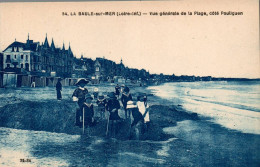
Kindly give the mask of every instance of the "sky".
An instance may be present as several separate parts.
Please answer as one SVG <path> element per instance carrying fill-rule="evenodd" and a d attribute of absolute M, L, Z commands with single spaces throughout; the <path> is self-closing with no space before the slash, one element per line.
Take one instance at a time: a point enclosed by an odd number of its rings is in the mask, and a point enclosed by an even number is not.
<path fill-rule="evenodd" d="M 89 58 L 104 57 L 119 63 L 122 58 L 124 64 L 131 68 L 145 69 L 152 73 L 158 73 L 181 75 L 209 76 L 220 77 L 231 77 L 260 78 L 259 37 L 259 4 L 258 0 L 221 0 L 217 1 L 213 0 L 208 0 L 206 4 L 203 0 L 183 1 L 124 2 L 70 2 L 4 3 L 0 3 L 0 51 L 2 51 L 15 40 L 21 42 L 25 42 L 29 33 L 31 39 L 35 41 L 44 42 L 46 33 L 50 44 L 53 37 L 55 46 L 62 47 L 63 41 L 67 49 L 69 44 L 74 54 L 78 57 L 82 55 Z M 77 12 L 108 12 L 131 12 L 140 11 L 148 14 L 139 16 L 63 16 L 61 12 Z M 196 11 L 200 12 L 225 11 L 234 11 L 243 12 L 243 16 L 217 15 L 212 15 L 204 16 L 194 15 Z M 193 15 L 180 16 L 151 16 L 148 12 L 164 12 L 192 12 Z"/>

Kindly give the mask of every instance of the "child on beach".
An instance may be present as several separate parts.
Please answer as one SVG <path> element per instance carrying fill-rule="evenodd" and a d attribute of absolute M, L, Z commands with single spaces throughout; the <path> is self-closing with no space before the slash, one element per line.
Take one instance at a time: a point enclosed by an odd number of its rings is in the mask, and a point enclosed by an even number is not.
<path fill-rule="evenodd" d="M 103 119 L 104 119 L 105 109 L 107 102 L 107 101 L 104 96 L 105 95 L 103 95 L 100 93 L 97 98 L 97 101 L 96 102 L 98 106 L 98 110 L 100 114 L 100 118 Z"/>
<path fill-rule="evenodd" d="M 147 102 L 147 95 L 145 94 L 140 94 L 137 98 L 137 106 L 144 119 L 144 121 L 146 129 L 147 129 L 148 126 L 150 121 L 149 114 L 149 106 Z"/>
<path fill-rule="evenodd" d="M 120 92 L 120 86 L 117 84 L 115 88 L 115 94 L 117 97 L 118 98 L 119 98 Z"/>
<path fill-rule="evenodd" d="M 130 90 L 127 86 L 126 88 L 125 86 L 124 91 L 122 94 L 121 101 L 123 105 L 123 107 L 125 111 L 125 119 L 129 118 L 127 117 L 129 116 L 130 118 L 130 113 L 127 112 L 127 102 L 131 100 L 132 102 L 132 95 L 130 94 Z"/>
<path fill-rule="evenodd" d="M 108 100 L 106 107 L 106 109 L 109 113 L 108 123 L 108 127 L 110 127 L 110 135 L 111 133 L 114 137 L 117 132 L 118 124 L 118 120 L 120 120 L 121 119 L 118 114 L 118 109 L 120 109 L 120 104 L 116 97 L 114 92 L 112 92 L 108 94 L 109 99 Z M 107 132 L 108 134 L 108 131 Z"/>
<path fill-rule="evenodd" d="M 120 87 L 120 96 L 119 94 L 120 100 L 124 91 L 125 85 L 123 83 Z"/>
<path fill-rule="evenodd" d="M 140 132 L 142 135 L 144 131 L 144 120 L 143 116 L 139 111 L 137 105 L 133 102 L 135 101 L 128 101 L 127 106 L 127 110 L 132 114 L 133 120 L 131 124 L 130 131 L 130 136 L 131 137 L 134 135 L 137 140 L 139 140 L 140 136 Z M 131 133 L 131 132 L 135 132 L 133 133 Z"/>
<path fill-rule="evenodd" d="M 86 133 L 89 133 L 89 128 L 92 124 L 94 121 L 93 119 L 94 113 L 92 101 L 93 99 L 90 94 L 87 94 L 85 98 L 85 102 L 83 104 L 83 110 L 81 111 L 84 111 L 80 113 L 81 127 L 83 124 L 83 120 L 84 118 L 84 126 L 87 128 L 88 132 Z M 84 117 L 83 118 L 83 113 L 84 113 Z"/>
<path fill-rule="evenodd" d="M 98 95 L 98 91 L 99 91 L 97 87 L 95 87 L 94 90 L 93 95 L 95 100 L 96 98 L 97 100 Z"/>
<path fill-rule="evenodd" d="M 85 85 L 89 82 L 85 79 L 78 79 L 78 80 L 75 85 L 78 86 L 73 93 L 72 97 L 73 99 L 73 101 L 77 101 L 77 103 L 79 107 L 79 109 L 76 109 L 76 119 L 75 124 L 76 126 L 80 126 L 80 111 L 81 113 L 83 108 L 83 104 L 85 101 L 85 95 L 89 93 L 88 92 L 87 88 L 85 88 Z"/>

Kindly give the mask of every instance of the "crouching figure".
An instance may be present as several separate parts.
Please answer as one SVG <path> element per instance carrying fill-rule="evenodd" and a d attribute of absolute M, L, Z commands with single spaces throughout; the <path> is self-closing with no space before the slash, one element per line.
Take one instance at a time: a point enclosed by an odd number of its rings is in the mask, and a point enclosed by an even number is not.
<path fill-rule="evenodd" d="M 147 102 L 147 95 L 145 94 L 139 94 L 139 96 L 137 98 L 137 106 L 139 111 L 142 115 L 144 120 L 144 124 L 145 130 L 146 132 L 149 128 L 150 123 L 149 110 L 149 106 Z"/>
<path fill-rule="evenodd" d="M 131 113 L 133 118 L 130 129 L 130 138 L 132 138 L 138 140 L 141 138 L 144 132 L 144 119 L 143 115 L 139 112 L 138 108 L 134 101 L 128 101 L 127 106 L 127 110 Z"/>

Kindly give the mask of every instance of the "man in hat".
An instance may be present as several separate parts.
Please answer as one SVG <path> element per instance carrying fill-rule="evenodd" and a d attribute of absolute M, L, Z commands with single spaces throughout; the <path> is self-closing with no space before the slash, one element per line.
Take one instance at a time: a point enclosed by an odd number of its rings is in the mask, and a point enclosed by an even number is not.
<path fill-rule="evenodd" d="M 117 131 L 117 123 L 118 123 L 117 121 L 121 119 L 118 114 L 118 109 L 120 109 L 120 104 L 116 97 L 114 92 L 110 92 L 108 95 L 109 98 L 106 106 L 106 110 L 111 114 L 109 114 L 108 123 L 108 129 L 110 126 L 110 132 L 111 132 L 114 137 Z"/>
<path fill-rule="evenodd" d="M 62 87 L 61 80 L 63 79 L 59 78 L 58 77 L 58 81 L 56 85 L 57 99 L 57 100 L 61 100 L 62 99 L 61 90 L 62 92 Z"/>
<path fill-rule="evenodd" d="M 72 98 L 73 96 L 73 101 L 77 101 L 79 107 L 80 108 L 76 110 L 76 126 L 80 126 L 80 112 L 82 112 L 83 103 L 85 102 L 85 95 L 89 93 L 88 92 L 87 88 L 85 88 L 85 85 L 89 82 L 85 79 L 78 79 L 78 80 L 75 85 L 78 86 L 73 93 Z"/>
<path fill-rule="evenodd" d="M 104 117 L 105 109 L 107 102 L 107 101 L 102 93 L 100 93 L 97 98 L 97 101 L 96 102 L 98 106 L 98 110 L 100 114 L 101 119 L 105 118 Z"/>
<path fill-rule="evenodd" d="M 132 100 L 132 95 L 130 93 L 130 89 L 126 86 L 124 89 L 123 93 L 122 94 L 121 101 L 123 105 L 123 107 L 125 111 L 125 119 L 129 118 L 127 117 L 129 116 L 130 118 L 130 114 L 131 113 L 127 112 L 127 102 L 131 100 Z"/>

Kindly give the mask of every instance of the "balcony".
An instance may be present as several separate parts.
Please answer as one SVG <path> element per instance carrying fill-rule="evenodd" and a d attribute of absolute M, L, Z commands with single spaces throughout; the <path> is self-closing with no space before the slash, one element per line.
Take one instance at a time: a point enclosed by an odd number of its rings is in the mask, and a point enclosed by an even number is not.
<path fill-rule="evenodd" d="M 4 63 L 11 63 L 11 59 L 6 59 L 6 62 Z"/>
<path fill-rule="evenodd" d="M 14 68 L 8 67 L 10 68 L 5 68 L 4 71 L 7 72 L 20 73 L 22 72 L 22 69 L 20 68 Z"/>

